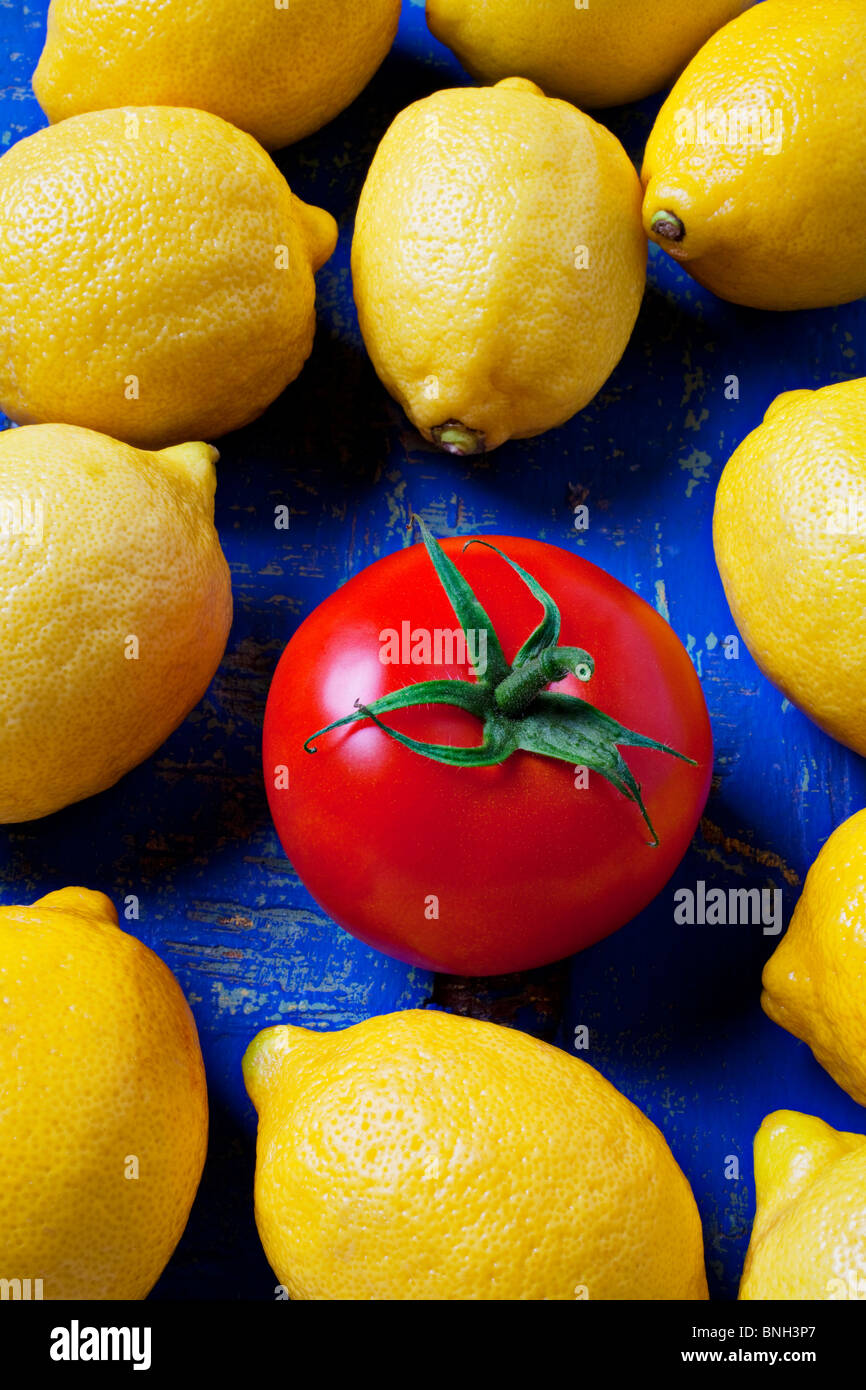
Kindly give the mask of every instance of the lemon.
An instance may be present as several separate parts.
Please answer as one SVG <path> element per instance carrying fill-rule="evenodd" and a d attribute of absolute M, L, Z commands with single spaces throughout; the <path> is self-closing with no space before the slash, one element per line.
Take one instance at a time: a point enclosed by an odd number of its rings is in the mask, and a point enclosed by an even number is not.
<path fill-rule="evenodd" d="M 591 401 L 621 358 L 634 324 L 644 290 L 647 246 L 640 222 L 640 188 L 634 169 L 614 135 L 566 103 L 548 99 L 529 81 L 509 79 L 492 88 L 445 90 L 412 105 L 395 119 L 378 149 L 361 195 L 352 250 L 355 297 L 364 339 L 380 378 L 425 437 L 461 455 L 492 449 L 512 437 L 529 437 L 562 423 Z"/>
<path fill-rule="evenodd" d="M 294 198 L 277 167 L 254 140 L 214 115 L 192 110 L 150 107 L 78 115 L 20 141 L 0 157 L 0 408 L 19 424 L 58 422 L 81 425 L 147 448 L 218 436 L 255 418 L 298 375 L 311 349 L 315 325 L 313 273 L 333 251 L 336 232 L 331 216 Z"/>
<path fill-rule="evenodd" d="M 866 754 L 866 651 L 860 639 L 866 602 L 866 378 L 812 390 L 792 391 L 775 399 L 762 424 L 744 440 L 725 467 L 717 491 L 713 528 L 716 559 L 734 619 L 758 666 L 785 694 L 824 730 L 859 753 Z"/>
<path fill-rule="evenodd" d="M 664 0 L 546 0 L 540 5 L 537 0 L 427 0 L 427 20 L 432 33 L 453 50 L 470 73 L 484 81 L 495 81 L 516 72 L 537 82 L 544 90 L 584 106 L 609 106 L 639 99 L 666 85 L 719 26 L 740 13 L 751 0 L 691 0 L 687 7 Z"/>
<path fill-rule="evenodd" d="M 249 1046 L 243 1064 L 246 1085 L 259 1116 L 255 1201 L 259 1232 L 274 1273 L 295 1299 L 451 1300 L 706 1299 L 701 1226 L 691 1190 L 659 1130 L 591 1066 L 519 1031 L 447 1014 L 412 1010 L 374 1018 L 336 1033 L 321 1034 L 286 1025 L 265 1029 Z"/>
<path fill-rule="evenodd" d="M 218 115 L 250 133 L 268 149 L 286 145 L 318 129 L 350 104 L 374 74 L 392 45 L 400 16 L 399 0 L 207 0 L 50 0 L 46 43 L 32 82 L 37 99 L 51 122 L 84 112 L 133 104 L 195 107 Z"/>
<path fill-rule="evenodd" d="M 866 1135 L 838 1132 L 816 1117 L 789 1111 L 778 1111 L 764 1119 L 755 1141 L 756 1214 L 739 1293 L 740 1300 L 839 1300 L 866 1297 Z"/>
<path fill-rule="evenodd" d="M 119 928 L 116 912 L 104 894 L 74 887 L 46 895 L 32 906 L 0 906 L 0 993 L 4 1004 L 0 1038 L 0 1272 L 6 1280 L 23 1280 L 40 1281 L 44 1299 L 143 1299 L 157 1280 L 183 1231 L 202 1172 L 207 1140 L 207 1099 L 203 1064 L 193 1017 L 173 974 L 151 950 Z"/>
<path fill-rule="evenodd" d="M 232 616 L 230 576 L 213 523 L 216 450 L 196 442 L 151 454 L 75 426 L 30 426 L 0 434 L 0 798 L 0 822 L 32 820 L 109 787 L 162 744 L 203 695 L 223 655 Z"/>
<path fill-rule="evenodd" d="M 648 142 L 643 169 L 645 192 L 643 212 L 645 230 L 701 283 L 726 300 L 763 309 L 784 310 L 839 304 L 866 295 L 866 257 L 863 253 L 863 225 L 866 214 L 866 126 L 861 118 L 866 101 L 866 0 L 764 0 L 711 37 L 689 65 L 663 105 Z"/>
<path fill-rule="evenodd" d="M 788 930 L 764 968 L 762 1006 L 769 1017 L 809 1045 L 817 1059 L 854 1099 L 866 1106 L 866 844 L 866 810 L 861 810 L 838 827 L 827 841 L 810 870 Z"/>

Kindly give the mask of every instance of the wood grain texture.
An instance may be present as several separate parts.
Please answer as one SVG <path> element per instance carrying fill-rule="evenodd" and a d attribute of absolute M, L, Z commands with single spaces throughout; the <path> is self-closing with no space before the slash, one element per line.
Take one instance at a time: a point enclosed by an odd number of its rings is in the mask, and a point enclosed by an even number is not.
<path fill-rule="evenodd" d="M 0 829 L 0 891 L 4 902 L 22 902 L 72 881 L 141 901 L 141 920 L 132 926 L 174 969 L 195 1011 L 208 1070 L 213 1127 L 206 1175 L 186 1234 L 155 1297 L 270 1299 L 275 1282 L 258 1245 L 252 1210 L 255 1118 L 240 1080 L 239 1057 L 258 1028 L 285 1020 L 331 1030 L 390 1009 L 430 1005 L 493 1018 L 570 1047 L 578 1024 L 591 1030 L 587 1058 L 659 1123 L 693 1185 L 704 1221 L 711 1292 L 734 1297 L 753 1212 L 751 1140 L 765 1112 L 782 1106 L 811 1111 L 844 1128 L 864 1130 L 864 1113 L 818 1068 L 807 1049 L 769 1022 L 759 1009 L 760 971 L 775 942 L 751 927 L 678 927 L 672 917 L 677 886 L 779 887 L 788 921 L 807 867 L 834 826 L 865 802 L 864 763 L 821 734 L 763 679 L 746 652 L 728 662 L 720 641 L 734 630 L 711 554 L 713 491 L 723 464 L 779 391 L 866 374 L 865 305 L 774 317 L 715 301 L 653 249 L 645 304 L 624 360 L 596 401 L 564 429 L 472 462 L 443 457 L 421 441 L 380 387 L 363 352 L 352 302 L 348 260 L 354 206 L 376 143 L 396 111 L 433 88 L 467 80 L 448 54 L 427 35 L 421 3 L 406 4 L 397 47 L 367 92 L 327 130 L 276 156 L 295 192 L 339 217 L 339 251 L 319 277 L 320 325 L 313 357 L 301 377 L 257 424 L 221 442 L 216 517 L 233 575 L 236 616 L 226 658 L 205 700 L 155 757 L 106 794 L 38 823 Z M 283 647 L 300 620 L 326 595 L 373 559 L 405 544 L 412 509 L 439 534 L 472 531 L 527 535 L 579 550 L 640 592 L 666 616 L 690 651 L 710 704 L 716 742 L 716 776 L 704 823 L 673 883 L 634 923 L 572 961 L 497 982 L 435 979 L 368 950 L 333 927 L 291 872 L 270 825 L 259 766 L 260 730 L 268 683 Z M 44 123 L 28 84 L 43 40 L 46 0 L 0 5 L 0 141 L 4 147 Z M 604 115 L 637 161 L 658 102 Z M 579 500 L 591 508 L 588 533 L 574 531 L 573 509 Z M 291 507 L 290 531 L 274 530 L 274 507 Z M 739 376 L 740 400 L 725 400 L 725 377 Z M 724 1177 L 729 1155 L 739 1158 L 739 1180 Z"/>

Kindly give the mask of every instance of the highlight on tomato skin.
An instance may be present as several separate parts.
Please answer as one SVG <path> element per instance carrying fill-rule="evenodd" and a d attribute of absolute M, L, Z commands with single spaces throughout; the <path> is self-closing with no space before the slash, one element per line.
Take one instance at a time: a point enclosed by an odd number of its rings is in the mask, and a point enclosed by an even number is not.
<path fill-rule="evenodd" d="M 422 541 L 367 566 L 315 609 L 291 637 L 272 680 L 264 723 L 263 766 L 270 808 L 283 849 L 310 894 L 340 927 L 387 954 L 423 968 L 463 975 L 489 975 L 533 968 L 580 951 L 632 920 L 667 883 L 688 848 L 708 796 L 712 770 L 712 737 L 705 699 L 691 660 L 670 625 L 636 593 L 583 557 L 546 543 L 517 537 L 453 537 L 438 543 L 420 521 Z"/>

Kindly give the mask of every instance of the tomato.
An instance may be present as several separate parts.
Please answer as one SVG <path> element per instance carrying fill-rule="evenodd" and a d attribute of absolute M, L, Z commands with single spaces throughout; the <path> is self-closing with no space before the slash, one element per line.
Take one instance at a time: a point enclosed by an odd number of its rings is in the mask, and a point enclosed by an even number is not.
<path fill-rule="evenodd" d="M 385 557 L 359 573 L 313 611 L 294 634 L 281 659 L 270 690 L 264 727 L 263 762 L 270 807 L 281 843 L 305 886 L 334 921 L 364 942 L 416 966 L 457 974 L 496 974 L 538 966 L 581 950 L 627 923 L 663 888 L 689 846 L 709 791 L 713 740 L 703 693 L 688 655 L 668 623 L 640 597 L 588 560 L 545 543 L 514 537 L 451 538 L 438 545 L 429 539 Z M 434 702 L 368 715 L 371 704 L 419 682 L 459 681 L 460 698 L 496 700 L 487 725 L 469 709 Z M 453 606 L 431 558 L 438 553 L 453 586 L 466 581 L 478 601 L 464 654 Z M 473 766 L 473 751 L 485 740 L 506 746 L 502 761 Z M 411 738 L 468 764 L 440 762 L 396 740 Z M 668 747 L 627 746 L 628 729 Z M 566 648 L 567 674 L 543 651 Z M 500 683 L 519 654 L 523 664 L 507 689 Z M 523 649 L 545 613 L 548 628 Z M 614 738 L 626 758 L 619 773 Z M 490 641 L 484 653 L 485 615 L 490 621 Z M 352 722 L 318 733 L 348 715 Z M 625 727 L 609 726 L 597 710 Z M 619 786 L 596 768 L 606 766 Z M 555 610 L 562 614 L 556 641 Z"/>

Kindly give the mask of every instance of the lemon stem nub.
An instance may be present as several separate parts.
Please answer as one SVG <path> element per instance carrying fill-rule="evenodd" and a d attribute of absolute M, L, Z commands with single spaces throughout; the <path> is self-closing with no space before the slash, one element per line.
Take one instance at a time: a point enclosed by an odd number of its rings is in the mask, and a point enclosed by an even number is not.
<path fill-rule="evenodd" d="M 448 452 L 461 456 L 477 455 L 485 452 L 485 434 L 481 431 L 472 429 L 458 421 L 451 420 L 438 427 L 434 427 L 431 432 L 435 443 Z"/>
<path fill-rule="evenodd" d="M 660 210 L 652 217 L 651 228 L 654 233 L 660 237 L 670 241 L 679 242 L 685 238 L 685 226 L 676 215 L 664 210 Z"/>

